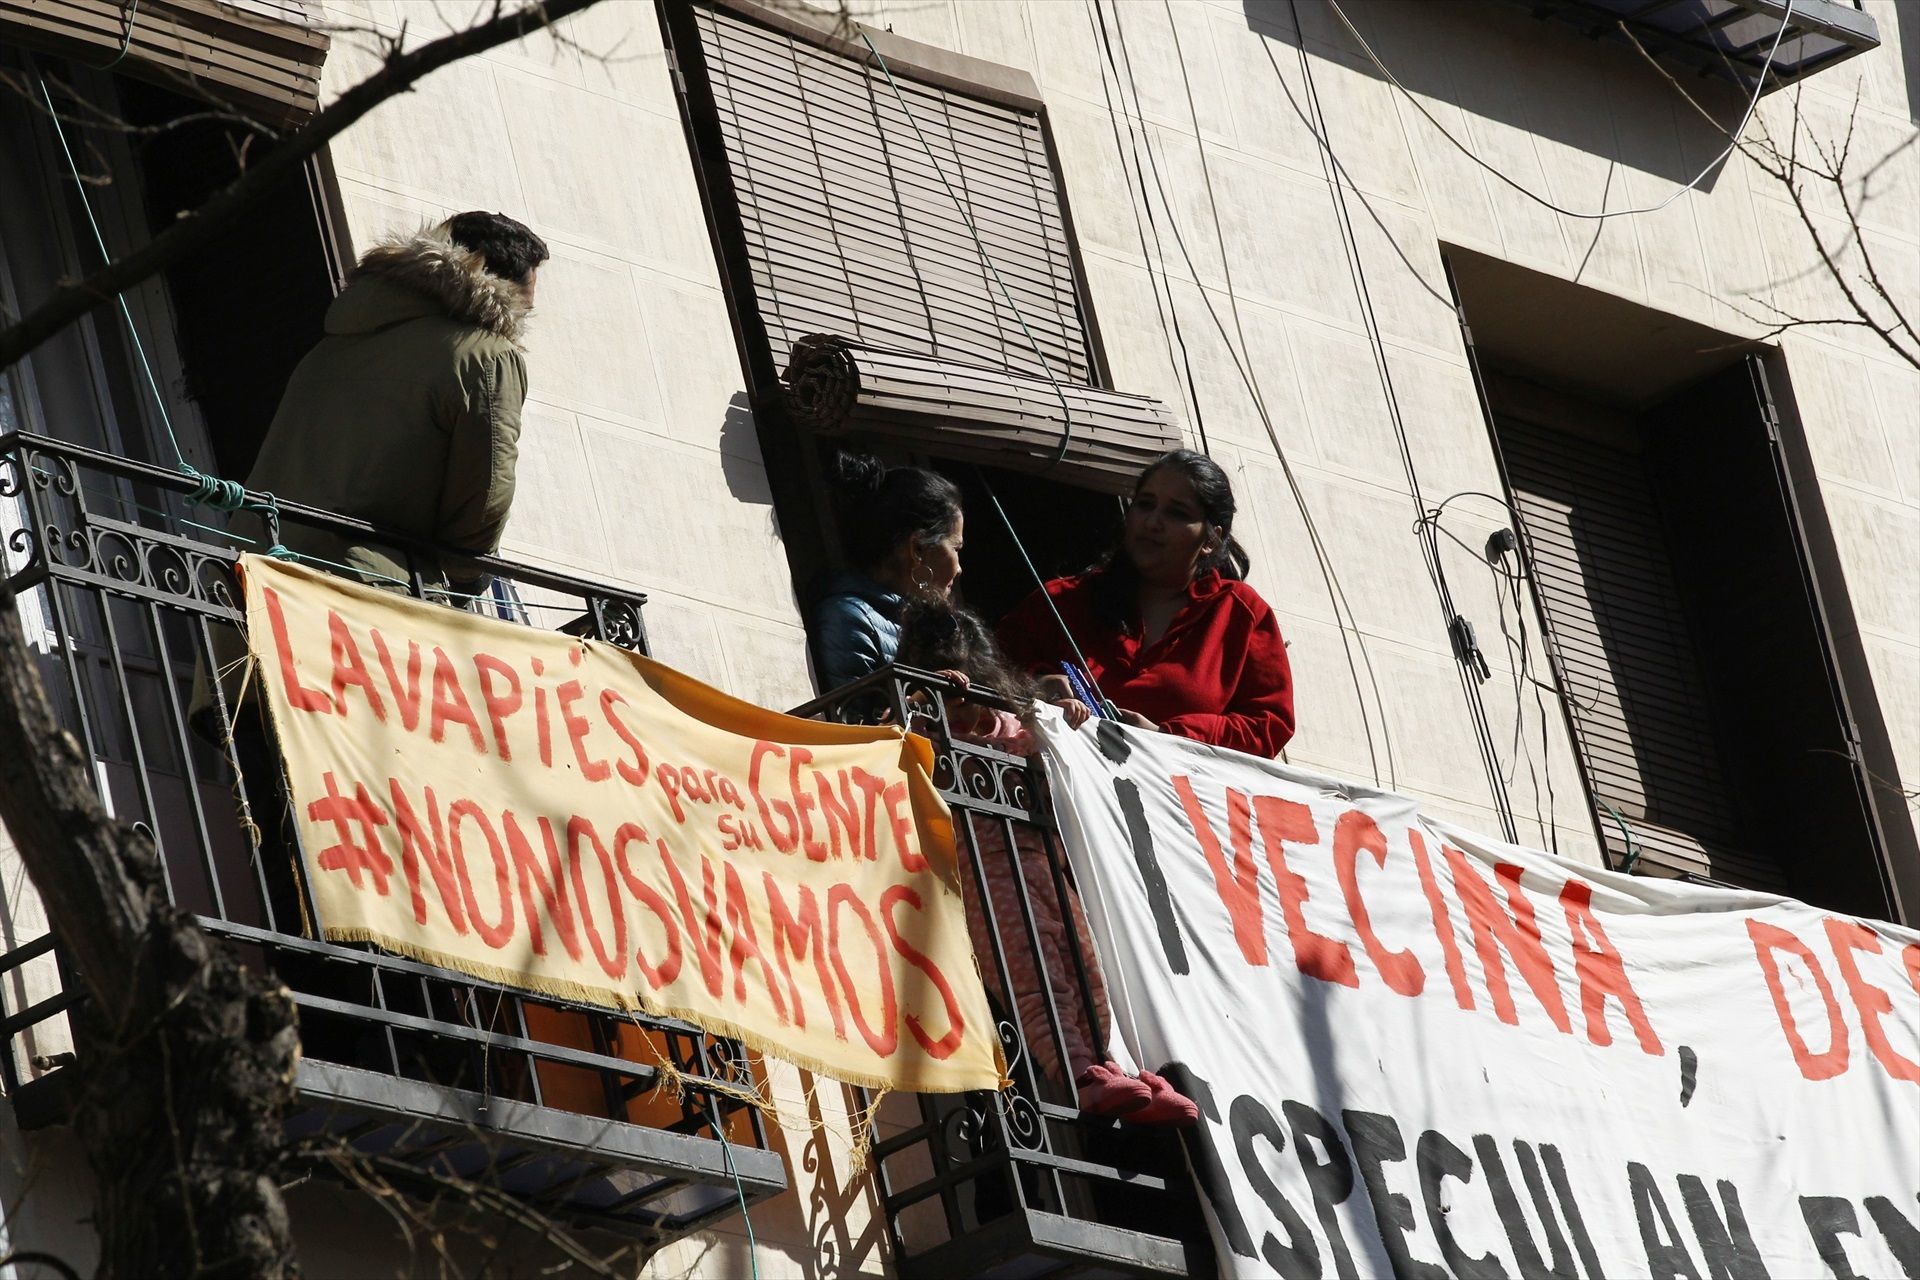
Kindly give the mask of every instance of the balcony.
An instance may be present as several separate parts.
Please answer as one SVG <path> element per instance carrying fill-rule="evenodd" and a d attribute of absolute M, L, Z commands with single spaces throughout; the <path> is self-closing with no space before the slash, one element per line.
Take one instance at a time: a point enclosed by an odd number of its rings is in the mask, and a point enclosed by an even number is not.
<path fill-rule="evenodd" d="M 0 551 L 51 696 L 94 762 L 102 795 L 117 818 L 147 826 L 161 853 L 172 898 L 295 992 L 303 1036 L 294 1137 L 333 1137 L 430 1178 L 480 1179 L 568 1223 L 663 1243 L 787 1189 L 782 1156 L 771 1148 L 759 1114 L 728 1096 L 755 1068 L 740 1046 L 673 1019 L 616 1017 L 598 1007 L 532 995 L 364 947 L 311 938 L 274 760 L 249 758 L 246 721 L 212 688 L 217 727 L 231 732 L 230 749 L 188 724 L 195 682 L 239 608 L 232 568 L 241 540 L 183 501 L 192 485 L 178 474 L 41 437 L 0 434 Z M 953 808 L 983 970 L 1016 1087 L 1005 1094 L 919 1096 L 905 1125 L 884 1116 L 871 1161 L 898 1272 L 904 1276 L 1184 1275 L 1205 1265 L 1205 1236 L 1177 1138 L 1080 1114 L 1062 1070 L 1068 1009 L 1052 994 L 1024 1029 L 1009 992 L 1053 990 L 1052 970 L 1086 1010 L 1094 1002 L 1088 960 L 1077 941 L 1049 950 L 1039 922 L 1067 893 L 1041 777 L 1021 758 L 963 742 L 949 733 L 943 681 L 905 668 L 889 670 L 802 707 L 797 714 L 906 724 L 934 742 L 939 786 Z M 52 938 L 15 901 L 0 918 L 0 1078 L 24 1128 L 64 1122 L 76 1045 L 64 1015 L 76 998 Z M 489 558 L 497 586 L 471 609 L 645 650 L 642 596 Z M 432 550 L 314 510 L 281 503 L 281 519 L 371 538 L 419 565 Z M 1011 860 L 1016 902 L 983 893 L 993 859 Z M 659 1059 L 685 1073 L 680 1101 L 654 1096 Z M 409 574 L 414 595 L 431 594 L 417 569 Z"/>
<path fill-rule="evenodd" d="M 13 588 L 55 708 L 91 757 L 104 801 L 119 820 L 144 825 L 159 847 L 172 900 L 294 991 L 303 1040 L 291 1137 L 342 1140 L 407 1178 L 479 1180 L 559 1221 L 662 1244 L 787 1189 L 782 1156 L 770 1148 L 760 1115 L 727 1095 L 751 1078 L 753 1065 L 739 1046 L 675 1019 L 615 1016 L 600 1007 L 535 996 L 363 947 L 312 939 L 293 861 L 295 835 L 271 757 L 248 760 L 246 722 L 213 687 L 214 734 L 188 725 L 197 672 L 207 670 L 220 633 L 239 616 L 233 571 L 237 540 L 183 500 L 193 485 L 178 474 L 41 437 L 0 434 L 0 573 Z M 85 1051 L 64 1016 L 80 995 L 31 899 L 7 901 L 0 919 L 0 1079 L 25 1129 L 65 1121 L 72 1064 Z M 644 650 L 643 596 L 487 558 L 496 586 L 471 608 Z M 282 520 L 367 537 L 369 527 L 283 502 Z M 677 1101 L 655 1093 L 659 1074 L 648 1062 L 672 1062 L 685 1078 Z M 427 548 L 375 536 L 404 556 L 416 596 Z"/>
<path fill-rule="evenodd" d="M 1049 946 L 1042 921 L 1070 919 L 1068 884 L 1042 773 L 1023 758 L 967 742 L 950 732 L 947 702 L 958 688 L 930 673 L 894 666 L 795 709 L 800 716 L 901 724 L 929 739 L 935 750 L 935 781 L 951 808 L 978 960 L 1014 1084 L 1004 1094 L 918 1095 L 916 1120 L 876 1136 L 872 1164 L 897 1273 L 909 1280 L 951 1277 L 1185 1276 L 1213 1273 L 1211 1246 L 1177 1136 L 1166 1130 L 1129 1129 L 1077 1110 L 1074 1090 L 1057 1064 L 1068 1060 L 1066 1024 L 1076 1014 L 1097 1026 L 1091 961 L 1071 927 Z M 1012 709 L 1010 704 L 974 688 L 967 700 Z M 1016 1013 L 1015 993 L 1027 993 L 1027 1009 Z M 996 878 L 1006 887 L 997 896 L 984 890 Z"/>
<path fill-rule="evenodd" d="M 1536 16 L 1572 25 L 1587 38 L 1632 39 L 1651 53 L 1685 71 L 1729 80 L 1751 94 L 1773 50 L 1773 61 L 1761 91 L 1771 92 L 1879 46 L 1877 23 L 1853 0 L 1776 0 L 1506 0 L 1524 6 Z"/>

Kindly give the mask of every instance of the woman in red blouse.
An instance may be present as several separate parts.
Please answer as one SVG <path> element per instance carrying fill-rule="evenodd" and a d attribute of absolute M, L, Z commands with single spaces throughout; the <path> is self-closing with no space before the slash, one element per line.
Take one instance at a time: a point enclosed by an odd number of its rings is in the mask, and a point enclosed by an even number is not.
<path fill-rule="evenodd" d="M 1190 450 L 1173 450 L 1153 462 L 1141 474 L 1128 508 L 1120 545 L 1099 568 L 1046 583 L 1053 610 L 1037 590 L 1000 623 L 1000 639 L 1009 659 L 1036 672 L 1076 727 L 1090 712 L 1075 700 L 1058 664 L 1075 659 L 1060 622 L 1070 630 L 1095 684 L 1124 722 L 1267 758 L 1275 757 L 1294 733 L 1292 685 L 1286 649 L 1274 613 L 1244 578 L 1249 559 L 1231 536 L 1235 502 L 1227 475 L 1210 457 Z"/>

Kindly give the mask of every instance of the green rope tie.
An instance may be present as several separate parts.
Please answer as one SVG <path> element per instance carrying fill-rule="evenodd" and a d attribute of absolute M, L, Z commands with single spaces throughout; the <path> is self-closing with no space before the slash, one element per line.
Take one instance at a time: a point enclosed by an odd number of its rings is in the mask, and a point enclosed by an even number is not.
<path fill-rule="evenodd" d="M 196 482 L 196 488 L 185 497 L 190 504 L 228 512 L 235 512 L 247 508 L 247 494 L 244 486 L 237 482 L 205 474 L 183 462 L 179 466 L 180 472 Z"/>

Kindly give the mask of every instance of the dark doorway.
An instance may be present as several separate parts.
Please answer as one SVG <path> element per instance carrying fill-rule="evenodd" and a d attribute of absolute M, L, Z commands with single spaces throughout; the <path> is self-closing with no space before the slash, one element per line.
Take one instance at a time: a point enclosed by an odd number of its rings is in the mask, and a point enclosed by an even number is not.
<path fill-rule="evenodd" d="M 294 364 L 321 338 L 323 316 L 335 293 L 342 265 L 324 214 L 323 177 L 317 163 L 283 181 L 211 245 L 182 259 L 164 273 L 174 310 L 187 394 L 200 407 L 220 475 L 242 479 L 249 471 Z M 182 116 L 205 115 L 204 106 L 158 86 L 123 78 L 117 84 L 123 112 L 135 126 L 174 126 L 147 136 L 138 149 L 149 230 L 157 236 L 183 211 L 197 208 L 241 176 L 248 156 L 267 144 L 250 130 L 214 117 L 178 123 Z"/>
<path fill-rule="evenodd" d="M 962 488 L 966 515 L 966 535 L 961 592 L 968 607 L 995 623 L 1037 587 L 1035 572 L 1043 579 L 1078 573 L 1089 567 L 1115 543 L 1120 527 L 1120 499 L 1052 481 L 1040 476 L 938 462 L 932 464 Z M 1022 555 L 1022 544 L 1033 565 L 1031 570 Z M 1006 519 L 994 508 L 996 495 Z"/>

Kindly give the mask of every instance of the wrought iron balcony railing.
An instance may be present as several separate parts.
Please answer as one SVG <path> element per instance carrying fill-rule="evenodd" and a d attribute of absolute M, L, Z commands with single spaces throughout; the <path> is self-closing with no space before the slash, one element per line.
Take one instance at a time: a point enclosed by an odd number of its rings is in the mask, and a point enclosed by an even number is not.
<path fill-rule="evenodd" d="M 289 984 L 299 1005 L 303 1043 L 297 1135 L 338 1135 L 363 1150 L 416 1164 L 423 1174 L 486 1179 L 557 1217 L 663 1241 L 785 1189 L 784 1169 L 756 1114 L 728 1096 L 754 1069 L 738 1045 L 672 1019 L 617 1017 L 595 1007 L 530 995 L 364 947 L 315 941 L 307 927 L 280 775 L 270 754 L 206 671 L 239 610 L 232 572 L 237 537 L 183 502 L 192 484 L 177 474 L 38 436 L 0 435 L 0 576 L 13 588 L 57 709 L 93 759 L 101 792 L 114 814 L 153 832 L 175 901 Z M 935 743 L 939 785 L 954 811 L 975 942 L 1016 1086 L 1006 1093 L 919 1097 L 917 1121 L 878 1136 L 872 1162 L 896 1265 L 903 1275 L 1184 1274 L 1203 1263 L 1204 1233 L 1175 1138 L 1080 1114 L 1069 1077 L 1087 1042 L 1102 1043 L 1101 997 L 1038 774 L 1028 761 L 953 732 L 957 691 L 939 678 L 900 667 L 803 706 L 798 714 L 903 722 Z M 26 1127 L 60 1120 L 76 1043 L 63 1015 L 77 997 L 29 898 L 0 912 L 0 1079 Z M 643 649 L 642 596 L 493 558 L 481 560 L 500 587 L 466 606 Z M 411 566 L 434 564 L 435 549 L 285 502 L 280 518 L 385 544 Z M 671 1061 L 685 1077 L 679 1101 L 657 1097 L 652 1061 Z M 197 687 L 213 721 L 189 724 Z M 431 595 L 428 573 L 412 570 L 412 591 Z M 992 695 L 973 690 L 964 706 L 995 705 Z"/>
<path fill-rule="evenodd" d="M 1177 1138 L 1170 1131 L 1129 1129 L 1077 1110 L 1073 1077 L 1088 1049 L 1100 1053 L 1107 1041 L 1098 968 L 1063 858 L 1041 771 L 1029 759 L 968 740 L 964 725 L 984 708 L 1014 710 L 1009 702 L 978 688 L 965 691 L 934 674 L 893 666 L 806 704 L 794 715 L 902 725 L 929 738 L 935 749 L 935 780 L 952 811 L 974 946 L 1015 1086 L 1003 1093 L 918 1096 L 919 1121 L 876 1140 L 872 1161 L 898 1272 L 904 1277 L 1189 1275 L 1213 1273 L 1205 1227 Z"/>
<path fill-rule="evenodd" d="M 160 850 L 172 899 L 287 984 L 298 1002 L 303 1047 L 295 1136 L 333 1136 L 422 1175 L 482 1180 L 558 1219 L 664 1242 L 786 1189 L 784 1166 L 756 1113 L 731 1098 L 753 1069 L 738 1045 L 674 1019 L 618 1016 L 593 1006 L 528 994 L 359 946 L 336 945 L 310 937 L 280 772 L 264 739 L 208 673 L 239 612 L 232 565 L 251 528 L 219 529 L 184 501 L 193 484 L 180 475 L 50 439 L 17 433 L 0 436 L 0 579 L 11 586 L 56 710 L 92 759 L 103 799 L 120 820 L 146 826 Z M 12 892 L 0 915 L 0 1080 L 26 1128 L 59 1121 L 69 1092 L 67 1067 L 87 1052 L 64 1015 L 79 997 L 32 898 Z M 642 595 L 492 558 L 480 559 L 496 586 L 468 607 L 644 650 Z M 280 519 L 392 547 L 418 596 L 426 589 L 435 549 L 285 502 Z M 657 1091 L 656 1060 L 676 1066 L 684 1088 L 670 1101 Z"/>

